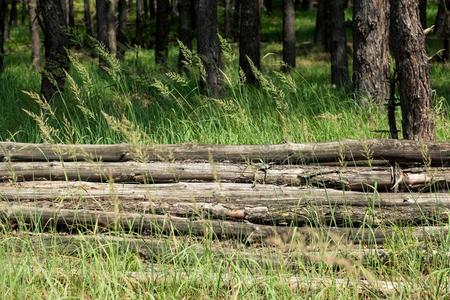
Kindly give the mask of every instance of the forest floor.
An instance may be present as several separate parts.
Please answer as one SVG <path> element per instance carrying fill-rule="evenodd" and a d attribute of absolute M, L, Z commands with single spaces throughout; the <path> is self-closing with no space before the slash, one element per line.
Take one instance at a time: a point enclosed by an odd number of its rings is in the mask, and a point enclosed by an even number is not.
<path fill-rule="evenodd" d="M 138 48 L 128 51 L 124 62 L 119 62 L 109 56 L 111 69 L 99 71 L 95 52 L 82 49 L 84 34 L 74 35 L 75 49 L 70 51 L 72 62 L 67 88 L 50 108 L 38 95 L 40 74 L 30 68 L 30 40 L 27 25 L 12 29 L 7 45 L 6 70 L 0 77 L 0 141 L 68 143 L 184 143 L 255 144 L 327 141 L 346 139 L 388 138 L 386 109 L 363 100 L 355 101 L 350 93 L 330 85 L 329 56 L 312 44 L 315 12 L 300 12 L 297 19 L 298 41 L 297 69 L 290 74 L 281 73 L 280 15 L 262 16 L 262 60 L 261 87 L 257 88 L 242 84 L 239 79 L 237 45 L 223 42 L 224 90 L 221 100 L 200 96 L 198 82 L 201 75 L 195 54 L 188 67 L 191 75 L 180 75 L 176 70 L 178 50 L 173 36 L 168 68 L 156 68 L 152 51 Z M 450 297 L 450 234 L 445 234 L 433 239 L 421 239 L 411 228 L 393 227 L 398 233 L 379 244 L 356 245 L 329 235 L 318 236 L 312 240 L 288 244 L 280 240 L 270 240 L 266 246 L 244 245 L 207 238 L 168 236 L 154 236 L 151 241 L 161 244 L 164 251 L 135 249 L 127 232 L 116 232 L 112 234 L 125 242 L 105 242 L 105 236 L 94 230 L 79 235 L 76 242 L 66 242 L 64 234 L 50 234 L 38 228 L 9 227 L 0 222 L 0 287 L 4 298 L 84 298 L 88 299 L 121 298 L 177 299 L 182 298 L 273 298 L 280 299 L 316 298 L 320 299 L 379 298 L 391 297 L 401 299 L 446 298 Z M 450 64 L 432 63 L 431 72 L 437 141 L 448 141 L 450 134 Z M 429 56 L 438 50 L 441 42 L 430 36 L 428 43 Z M 269 254 L 280 259 L 276 262 L 267 262 L 250 254 Z M 433 24 L 436 8 L 429 9 L 429 23 Z"/>

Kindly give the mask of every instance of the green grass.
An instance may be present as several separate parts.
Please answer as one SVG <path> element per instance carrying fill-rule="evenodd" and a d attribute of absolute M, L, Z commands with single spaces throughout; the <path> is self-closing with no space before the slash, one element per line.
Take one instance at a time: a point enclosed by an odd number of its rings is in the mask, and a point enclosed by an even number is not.
<path fill-rule="evenodd" d="M 178 50 L 172 42 L 169 65 L 165 70 L 154 66 L 153 50 L 131 49 L 122 63 L 112 61 L 113 68 L 107 72 L 98 69 L 97 62 L 87 51 L 70 50 L 74 61 L 67 86 L 50 110 L 35 101 L 40 98 L 23 92 L 39 92 L 40 75 L 30 68 L 29 36 L 26 27 L 13 28 L 7 45 L 6 70 L 0 77 L 0 139 L 27 142 L 94 143 L 174 143 L 191 142 L 195 143 L 250 144 L 318 141 L 388 137 L 376 131 L 388 129 L 385 109 L 363 101 L 357 103 L 348 92 L 331 87 L 328 55 L 310 44 L 314 29 L 314 12 L 301 12 L 297 21 L 299 46 L 297 61 L 298 67 L 290 76 L 278 73 L 281 63 L 280 27 L 281 23 L 279 13 L 271 17 L 263 15 L 262 74 L 267 83 L 260 89 L 239 83 L 237 45 L 231 45 L 232 51 L 225 51 L 224 66 L 225 89 L 220 100 L 201 96 L 198 85 L 199 75 L 198 67 L 193 64 L 189 75 L 175 75 L 176 63 Z M 85 240 L 74 249 L 67 249 L 56 241 L 50 244 L 1 223 L 3 228 L 0 243 L 0 288 L 4 298 L 82 298 L 89 299 L 120 298 L 177 299 L 181 298 L 316 299 L 381 298 L 387 296 L 375 289 L 363 289 L 353 286 L 304 287 L 298 290 L 289 290 L 289 283 L 281 275 L 301 277 L 306 281 L 316 277 L 343 278 L 355 283 L 361 279 L 402 281 L 405 285 L 390 296 L 397 299 L 449 298 L 450 238 L 445 235 L 435 239 L 420 240 L 407 230 L 380 246 L 391 254 L 386 257 L 367 259 L 331 256 L 326 250 L 337 249 L 345 253 L 349 245 L 345 242 L 333 244 L 328 237 L 312 246 L 323 253 L 315 261 L 299 257 L 293 265 L 287 262 L 277 266 L 267 266 L 256 260 L 248 261 L 243 252 L 269 252 L 276 255 L 301 253 L 301 246 L 276 243 L 270 247 L 246 246 L 190 237 L 180 241 L 178 237 L 157 237 L 163 242 L 175 241 L 179 244 L 166 253 L 144 258 L 130 248 Z M 431 70 L 438 141 L 448 140 L 450 134 L 448 108 L 450 98 L 449 65 L 433 63 Z M 157 268 L 161 274 L 156 284 L 153 280 L 132 278 L 130 272 L 151 272 Z M 234 255 L 218 258 L 209 250 L 213 247 L 224 249 L 236 249 Z M 431 37 L 428 45 L 430 54 L 439 50 L 440 42 Z M 196 245 L 211 254 L 200 256 L 188 245 Z M 429 10 L 431 23 L 436 10 Z M 25 110 L 36 115 L 34 120 Z"/>

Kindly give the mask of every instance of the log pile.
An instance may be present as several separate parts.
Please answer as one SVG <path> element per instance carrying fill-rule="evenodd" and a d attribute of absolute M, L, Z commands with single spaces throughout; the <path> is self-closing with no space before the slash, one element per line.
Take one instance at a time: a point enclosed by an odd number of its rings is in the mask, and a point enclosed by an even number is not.
<path fill-rule="evenodd" d="M 208 235 L 223 239 L 236 238 L 250 242 L 263 240 L 275 236 L 287 241 L 297 237 L 305 238 L 312 227 L 326 225 L 327 230 L 357 242 L 389 236 L 389 225 L 438 225 L 449 221 L 450 196 L 447 192 L 450 181 L 450 143 L 435 144 L 393 140 L 369 140 L 306 144 L 255 145 L 59 145 L 0 142 L 0 221 L 13 227 L 19 224 L 62 229 L 66 231 L 102 229 L 107 231 L 121 229 L 149 236 L 157 234 Z M 353 226 L 378 226 L 379 231 L 368 236 L 352 230 Z M 444 227 L 423 227 L 421 232 L 441 234 L 449 228 Z"/>

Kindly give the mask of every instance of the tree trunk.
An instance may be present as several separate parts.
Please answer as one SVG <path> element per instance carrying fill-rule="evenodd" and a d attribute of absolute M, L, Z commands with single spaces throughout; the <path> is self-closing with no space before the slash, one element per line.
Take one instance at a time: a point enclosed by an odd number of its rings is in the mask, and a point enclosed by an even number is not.
<path fill-rule="evenodd" d="M 232 29 L 233 37 L 234 41 L 239 41 L 240 29 L 240 14 L 241 4 L 240 4 L 242 0 L 235 0 L 233 12 L 233 31 Z"/>
<path fill-rule="evenodd" d="M 260 18 L 259 1 L 255 0 L 250 0 L 248 1 L 241 1 L 240 16 L 240 28 L 239 51 L 240 58 L 239 63 L 240 67 L 244 73 L 246 82 L 250 84 L 257 84 L 258 80 L 252 72 L 250 60 L 256 68 L 260 70 Z"/>
<path fill-rule="evenodd" d="M 42 72 L 41 93 L 49 102 L 60 90 L 61 92 L 64 88 L 66 77 L 66 73 L 69 69 L 70 63 L 66 50 L 69 45 L 68 29 L 60 1 L 48 0 L 40 0 L 38 3 L 42 19 L 41 24 L 44 35 L 45 59 L 45 66 L 43 74 Z"/>
<path fill-rule="evenodd" d="M 344 10 L 345 0 L 334 0 L 329 2 L 331 21 L 331 66 L 331 71 L 332 83 L 338 87 L 345 87 L 349 82 L 348 65 L 345 20 Z"/>
<path fill-rule="evenodd" d="M 11 0 L 11 7 L 9 21 L 9 26 L 12 27 L 16 27 L 18 24 L 18 11 L 17 6 L 18 0 Z"/>
<path fill-rule="evenodd" d="M 312 9 L 313 5 L 312 0 L 303 0 L 301 5 L 301 9 L 304 11 L 308 11 Z"/>
<path fill-rule="evenodd" d="M 156 7 L 157 5 L 156 0 L 149 0 L 150 2 L 150 19 L 154 19 L 156 16 L 156 12 L 157 8 Z"/>
<path fill-rule="evenodd" d="M 149 4 L 149 0 L 143 0 L 143 11 L 144 19 L 147 20 L 150 18 Z"/>
<path fill-rule="evenodd" d="M 142 45 L 142 35 L 144 27 L 143 24 L 143 0 L 136 0 L 136 29 L 135 44 L 138 45 Z"/>
<path fill-rule="evenodd" d="M 74 28 L 75 24 L 75 13 L 74 4 L 74 0 L 69 0 L 68 3 L 68 21 L 69 21 L 68 23 L 71 28 Z"/>
<path fill-rule="evenodd" d="M 314 43 L 321 46 L 327 53 L 330 49 L 330 21 L 329 4 L 330 0 L 318 0 L 317 12 L 316 19 L 316 24 L 314 38 Z"/>
<path fill-rule="evenodd" d="M 118 0 L 118 24 L 117 37 L 118 43 L 117 56 L 120 60 L 124 57 L 127 46 L 129 43 L 127 32 L 127 16 L 128 12 L 127 1 L 125 0 Z"/>
<path fill-rule="evenodd" d="M 97 20 L 98 40 L 105 48 L 105 49 L 110 55 L 115 56 L 117 55 L 117 42 L 115 26 L 115 5 L 114 0 L 96 0 L 97 10 L 96 9 L 97 16 Z M 104 58 L 100 56 L 99 60 L 101 66 L 106 66 L 106 62 Z"/>
<path fill-rule="evenodd" d="M 266 9 L 268 15 L 272 15 L 273 9 L 273 1 L 271 0 L 264 0 L 264 6 Z"/>
<path fill-rule="evenodd" d="M 283 68 L 286 72 L 296 67 L 296 32 L 295 11 L 294 0 L 283 0 L 283 60 L 284 64 Z"/>
<path fill-rule="evenodd" d="M 421 24 L 423 29 L 426 29 L 427 27 L 427 0 L 419 0 L 419 4 L 420 22 Z"/>
<path fill-rule="evenodd" d="M 353 3 L 353 88 L 356 95 L 364 97 L 369 97 L 377 103 L 384 103 L 389 97 L 389 0 L 355 0 Z"/>
<path fill-rule="evenodd" d="M 157 0 L 156 23 L 155 51 L 155 60 L 156 64 L 161 65 L 166 65 L 168 58 L 168 47 L 169 23 L 169 19 L 170 9 L 169 0 Z"/>
<path fill-rule="evenodd" d="M 7 18 L 7 0 L 0 0 L 0 71 L 1 73 L 4 69 L 5 65 L 4 61 L 5 53 L 4 47 L 5 37 Z"/>
<path fill-rule="evenodd" d="M 39 31 L 39 27 L 37 15 L 37 0 L 29 0 L 29 8 L 30 24 L 30 28 L 32 43 L 31 47 L 32 59 L 32 67 L 37 71 L 40 67 L 41 55 L 41 51 L 40 47 L 41 47 Z"/>
<path fill-rule="evenodd" d="M 449 57 L 449 48 L 450 28 L 450 0 L 441 0 L 439 4 L 438 11 L 435 23 L 435 35 L 443 39 L 443 52 L 440 56 L 440 61 L 444 62 L 448 61 Z"/>
<path fill-rule="evenodd" d="M 24 25 L 25 25 L 27 14 L 28 16 L 27 7 L 27 0 L 21 0 L 22 7 L 21 12 L 21 24 Z"/>
<path fill-rule="evenodd" d="M 190 50 L 192 50 L 192 42 L 193 38 L 195 6 L 194 0 L 183 0 L 178 3 L 179 7 L 178 9 L 179 13 L 179 39 L 182 44 Z M 181 48 L 180 49 L 178 60 L 178 66 L 180 70 L 183 70 L 186 59 L 184 54 Z"/>
<path fill-rule="evenodd" d="M 198 54 L 202 61 L 205 73 L 201 83 L 201 87 L 204 93 L 206 93 L 214 97 L 218 97 L 222 88 L 222 77 L 220 71 L 221 65 L 220 46 L 217 34 L 218 32 L 217 7 L 217 0 L 197 0 L 197 27 L 197 46 Z"/>
<path fill-rule="evenodd" d="M 232 38 L 232 29 L 233 23 L 232 25 L 233 11 L 233 1 L 231 0 L 225 0 L 225 5 L 224 28 L 224 37 L 227 38 Z"/>
<path fill-rule="evenodd" d="M 391 0 L 391 43 L 396 61 L 400 93 L 400 98 L 402 114 L 403 138 L 421 141 L 435 141 L 435 133 L 432 114 L 432 92 L 429 79 L 429 65 L 425 45 L 425 36 L 421 27 L 417 7 L 417 2 L 406 0 Z"/>
<path fill-rule="evenodd" d="M 70 9 L 69 4 L 69 0 L 60 0 L 63 13 L 63 14 L 66 24 L 69 24 L 70 20 L 69 19 L 69 13 Z"/>
<path fill-rule="evenodd" d="M 84 0 L 84 22 L 86 29 L 87 34 L 90 36 L 94 36 L 94 30 L 92 22 L 90 4 L 90 0 Z"/>

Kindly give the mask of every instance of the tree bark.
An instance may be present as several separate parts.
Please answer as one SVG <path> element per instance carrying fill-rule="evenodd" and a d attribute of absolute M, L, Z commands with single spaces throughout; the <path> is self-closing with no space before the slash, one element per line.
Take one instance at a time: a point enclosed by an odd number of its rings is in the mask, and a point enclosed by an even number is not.
<path fill-rule="evenodd" d="M 11 0 L 11 6 L 9 20 L 9 27 L 17 27 L 18 23 L 18 11 L 17 6 L 18 0 Z"/>
<path fill-rule="evenodd" d="M 427 0 L 419 0 L 419 6 L 420 22 L 422 26 L 423 29 L 426 29 L 427 27 Z"/>
<path fill-rule="evenodd" d="M 74 28 L 75 26 L 75 15 L 74 0 L 69 0 L 68 3 L 68 18 L 69 22 L 68 23 L 71 28 Z"/>
<path fill-rule="evenodd" d="M 161 65 L 166 65 L 168 58 L 168 50 L 169 26 L 169 22 L 170 6 L 168 0 L 157 0 L 156 23 L 155 53 L 155 60 L 156 64 Z"/>
<path fill-rule="evenodd" d="M 136 29 L 135 44 L 138 45 L 142 45 L 142 35 L 144 27 L 143 24 L 143 0 L 136 0 Z"/>
<path fill-rule="evenodd" d="M 69 6 L 69 0 L 60 0 L 61 5 L 65 22 L 68 25 L 70 21 L 69 16 L 70 7 Z"/>
<path fill-rule="evenodd" d="M 27 14 L 28 16 L 27 4 L 27 0 L 21 0 L 22 7 L 21 12 L 21 24 L 24 25 L 25 25 Z"/>
<path fill-rule="evenodd" d="M 179 8 L 178 7 L 179 14 L 179 41 L 190 50 L 192 50 L 192 44 L 194 27 L 195 11 L 195 4 L 194 0 L 186 0 L 178 2 Z M 180 70 L 184 70 L 184 62 L 187 60 L 183 52 L 180 47 L 178 59 L 178 67 Z"/>
<path fill-rule="evenodd" d="M 224 13 L 225 13 L 224 20 L 224 37 L 227 38 L 232 38 L 233 34 L 232 35 L 233 26 L 232 22 L 233 16 L 233 8 L 234 4 L 233 3 L 235 0 L 234 1 L 230 0 L 225 0 L 225 4 Z"/>
<path fill-rule="evenodd" d="M 145 20 L 148 20 L 150 17 L 149 4 L 149 0 L 143 0 L 143 13 Z"/>
<path fill-rule="evenodd" d="M 318 0 L 318 3 L 316 19 L 316 24 L 314 38 L 314 43 L 321 46 L 326 52 L 330 51 L 330 35 L 331 37 L 330 28 L 330 21 L 329 4 L 330 0 Z"/>
<path fill-rule="evenodd" d="M 100 43 L 105 47 L 105 49 L 110 55 L 115 56 L 117 55 L 117 41 L 115 25 L 115 0 L 96 0 L 96 4 L 97 26 L 97 38 Z M 100 65 L 103 67 L 107 65 L 107 63 L 104 58 L 100 56 L 99 59 Z"/>
<path fill-rule="evenodd" d="M 432 92 L 429 79 L 429 65 L 425 45 L 425 36 L 421 27 L 416 2 L 405 0 L 391 0 L 391 42 L 396 62 L 399 82 L 400 98 L 402 114 L 403 138 L 421 141 L 435 141 L 435 132 L 432 114 Z"/>
<path fill-rule="evenodd" d="M 39 31 L 39 27 L 37 13 L 37 0 L 29 0 L 29 7 L 30 25 L 30 29 L 32 42 L 31 49 L 32 67 L 36 70 L 40 69 L 41 62 L 40 64 L 41 58 L 41 51 L 40 47 L 41 47 Z"/>
<path fill-rule="evenodd" d="M 125 0 L 119 0 L 118 5 L 118 19 L 117 40 L 118 40 L 117 55 L 118 58 L 121 59 L 124 57 L 127 46 L 129 43 L 127 32 L 127 20 L 128 10 L 127 1 Z"/>
<path fill-rule="evenodd" d="M 445 62 L 449 60 L 449 55 L 450 51 L 449 49 L 450 27 L 450 0 L 441 0 L 439 3 L 438 12 L 436 17 L 435 26 L 435 31 L 434 29 L 435 34 L 443 40 L 443 52 L 440 56 L 440 61 Z"/>
<path fill-rule="evenodd" d="M 40 0 L 38 3 L 42 19 L 40 23 L 44 34 L 45 60 L 45 67 L 42 74 L 41 91 L 42 95 L 50 102 L 56 94 L 64 89 L 66 77 L 66 73 L 69 69 L 70 63 L 66 50 L 69 45 L 68 29 L 60 1 L 46 0 Z"/>
<path fill-rule="evenodd" d="M 89 36 L 94 36 L 94 30 L 92 22 L 90 4 L 90 0 L 84 0 L 84 26 L 85 24 L 86 31 Z"/>
<path fill-rule="evenodd" d="M 240 57 L 239 62 L 240 67 L 244 73 L 246 82 L 250 84 L 257 84 L 258 80 L 253 73 L 250 62 L 251 61 L 256 68 L 260 70 L 260 18 L 259 1 L 255 0 L 250 0 L 248 1 L 241 1 L 240 8 L 240 27 L 239 50 Z"/>
<path fill-rule="evenodd" d="M 240 4 L 242 0 L 236 0 L 234 1 L 233 14 L 233 28 L 232 32 L 234 41 L 239 41 L 240 29 L 240 14 L 241 4 Z"/>
<path fill-rule="evenodd" d="M 295 9 L 294 0 L 283 0 L 283 60 L 284 64 L 283 68 L 286 72 L 296 67 L 296 30 L 295 13 Z"/>
<path fill-rule="evenodd" d="M 201 87 L 204 93 L 208 94 L 213 97 L 219 97 L 222 87 L 222 76 L 220 72 L 221 64 L 221 60 L 220 47 L 218 38 L 217 1 L 215 0 L 198 0 L 197 3 L 197 49 L 203 65 L 205 73 L 202 76 Z"/>
<path fill-rule="evenodd" d="M 368 97 L 377 103 L 385 103 L 389 98 L 390 93 L 389 74 L 389 5 L 389 0 L 355 0 L 353 3 L 353 88 L 356 95 L 364 97 Z"/>
<path fill-rule="evenodd" d="M 5 55 L 5 51 L 4 47 L 5 37 L 7 18 L 7 0 L 0 0 L 0 72 L 4 71 L 5 65 L 4 61 Z"/>
<path fill-rule="evenodd" d="M 347 50 L 347 46 L 345 20 L 344 10 L 345 0 L 334 0 L 329 2 L 329 6 L 331 19 L 331 75 L 332 83 L 333 84 L 341 88 L 347 86 L 349 82 Z"/>
<path fill-rule="evenodd" d="M 150 19 L 154 19 L 156 16 L 156 12 L 157 8 L 156 7 L 157 5 L 156 0 L 149 0 L 150 2 Z"/>

